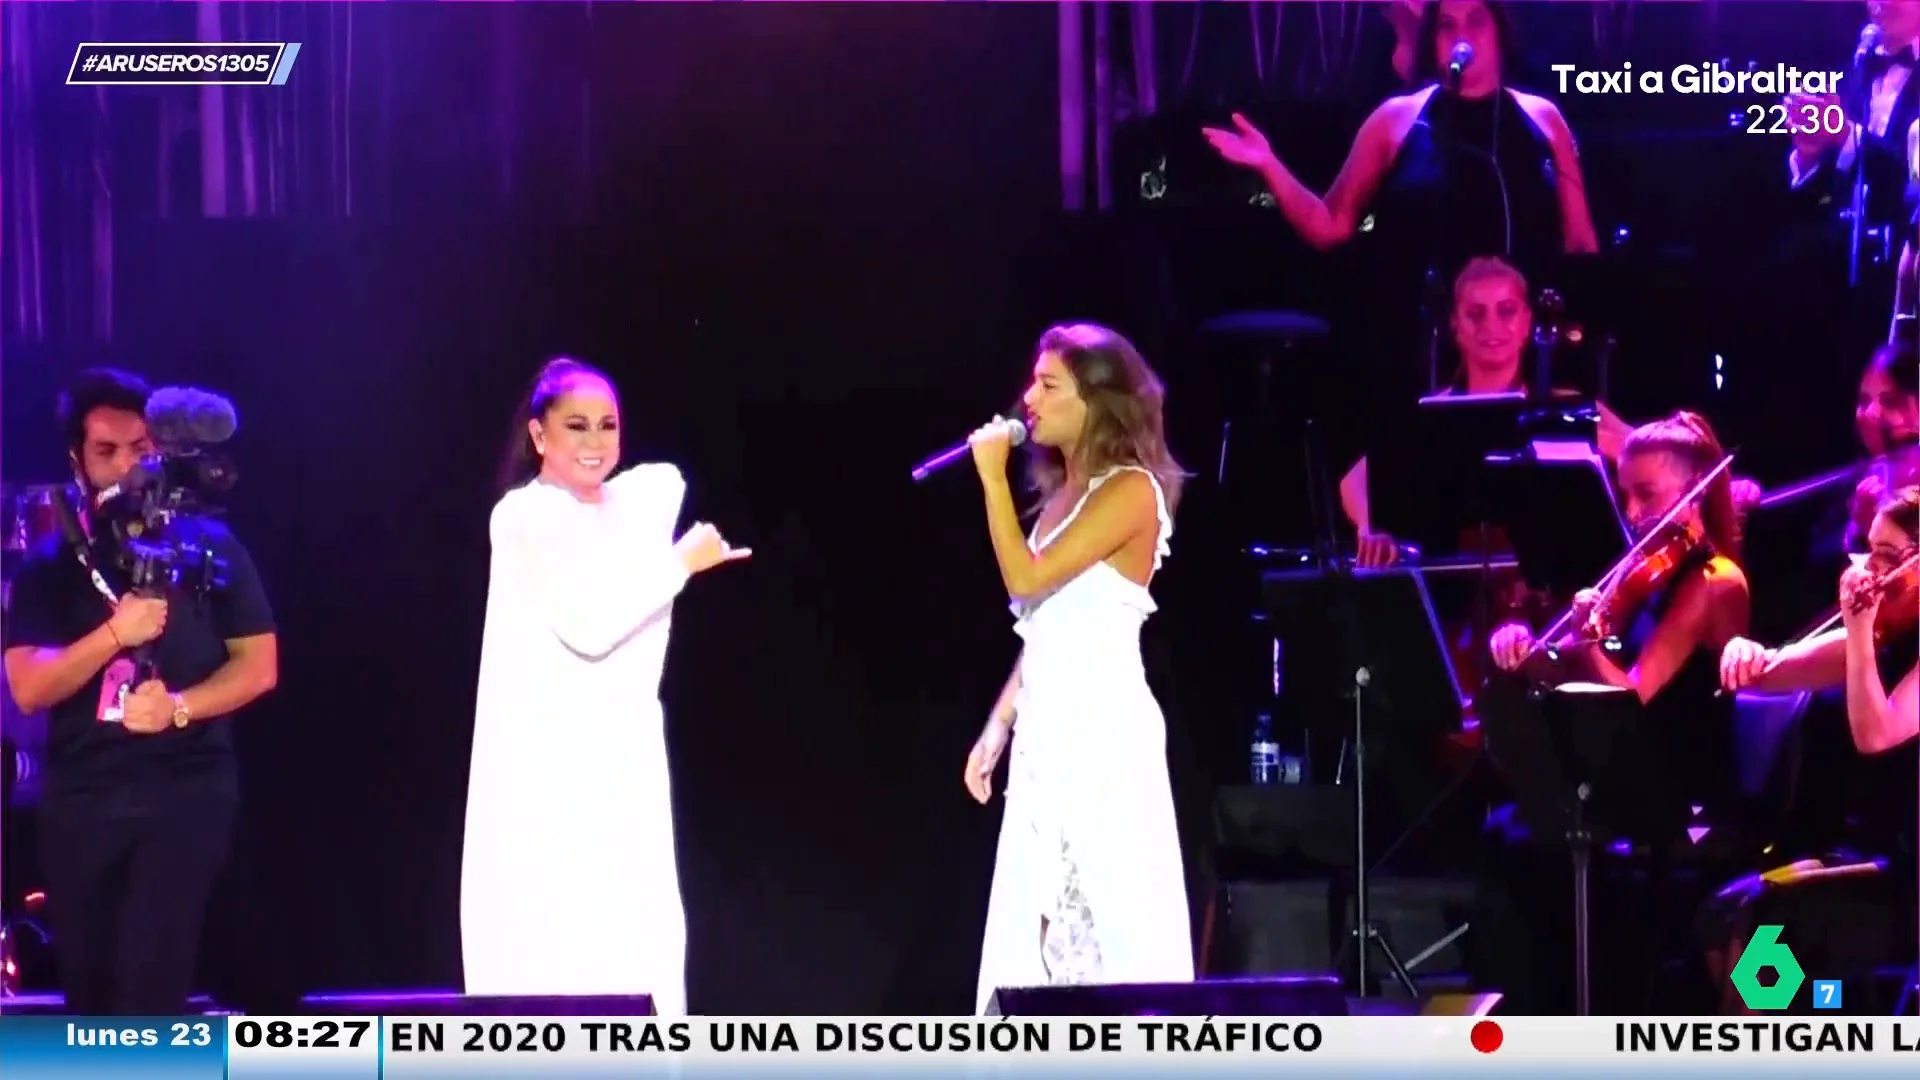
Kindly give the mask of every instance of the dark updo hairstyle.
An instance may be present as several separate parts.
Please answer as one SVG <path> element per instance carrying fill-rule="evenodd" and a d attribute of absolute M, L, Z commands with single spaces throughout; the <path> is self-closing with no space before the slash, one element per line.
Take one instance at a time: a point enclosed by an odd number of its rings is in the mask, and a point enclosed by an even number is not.
<path fill-rule="evenodd" d="M 1413 56 L 1413 78 L 1417 84 L 1436 83 L 1440 81 L 1445 62 L 1437 54 L 1441 0 L 1427 0 L 1422 11 Z M 1519 41 L 1512 17 L 1498 0 L 1482 0 L 1493 24 L 1497 39 L 1502 85 L 1511 85 L 1520 65 Z"/>
<path fill-rule="evenodd" d="M 1622 458 L 1645 454 L 1668 454 L 1683 466 L 1687 472 L 1686 485 L 1690 488 L 1722 461 L 1726 454 L 1711 425 L 1699 414 L 1683 410 L 1635 429 L 1627 438 L 1622 451 Z M 1699 503 L 1705 534 L 1717 553 L 1737 563 L 1741 561 L 1742 525 L 1733 499 L 1731 475 L 1723 470 L 1701 495 Z"/>
<path fill-rule="evenodd" d="M 503 494 L 528 482 L 538 475 L 541 467 L 541 457 L 535 448 L 529 428 L 531 421 L 543 421 L 559 400 L 583 380 L 598 380 L 612 390 L 612 380 L 601 370 L 577 360 L 563 356 L 550 359 L 536 374 L 517 412 L 500 473 L 500 486 Z"/>
<path fill-rule="evenodd" d="M 1876 513 L 1888 518 L 1889 522 L 1906 536 L 1909 544 L 1920 543 L 1920 486 L 1909 486 L 1895 490 L 1885 496 L 1877 508 Z"/>

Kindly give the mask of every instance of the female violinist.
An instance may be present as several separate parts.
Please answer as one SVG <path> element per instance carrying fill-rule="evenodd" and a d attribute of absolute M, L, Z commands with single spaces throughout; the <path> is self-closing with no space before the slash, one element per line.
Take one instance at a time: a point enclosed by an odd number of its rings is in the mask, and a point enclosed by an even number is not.
<path fill-rule="evenodd" d="M 1846 564 L 1842 554 L 1867 551 L 1865 536 L 1878 507 L 1889 493 L 1914 481 L 1916 443 L 1920 441 L 1920 350 L 1911 342 L 1886 343 L 1875 350 L 1862 373 L 1855 405 L 1855 432 L 1868 457 L 1861 465 L 1839 526 L 1829 517 L 1816 554 L 1830 559 L 1833 573 Z"/>
<path fill-rule="evenodd" d="M 1874 967 L 1906 961 L 1914 952 L 1916 772 L 1920 763 L 1920 638 L 1915 629 L 1920 600 L 1915 568 L 1920 565 L 1920 487 L 1906 487 L 1884 500 L 1869 526 L 1869 555 L 1840 576 L 1838 627 L 1774 650 L 1741 637 L 1730 642 L 1722 654 L 1721 673 L 1725 689 L 1792 692 L 1844 687 L 1848 730 L 1858 757 L 1848 792 L 1854 825 L 1847 850 L 1817 859 L 1802 859 L 1731 883 L 1710 901 L 1699 924 L 1710 970 L 1721 983 L 1723 1009 L 1737 1012 L 1737 996 L 1724 980 L 1755 925 L 1782 925 L 1782 937 L 1807 969 L 1840 976 L 1848 1010 L 1885 1015 L 1893 1002 L 1875 1000 Z"/>
<path fill-rule="evenodd" d="M 1920 352 L 1912 340 L 1876 347 L 1861 371 L 1853 407 L 1854 430 L 1860 454 L 1853 463 L 1797 483 L 1784 485 L 1760 502 L 1763 511 L 1808 502 L 1812 524 L 1810 536 L 1794 537 L 1788 529 L 1770 534 L 1768 550 L 1756 550 L 1748 569 L 1769 582 L 1754 627 L 1772 638 L 1784 637 L 1806 625 L 1816 612 L 1831 607 L 1833 583 L 1855 554 L 1866 552 L 1865 536 L 1877 508 L 1889 492 L 1920 481 Z"/>
<path fill-rule="evenodd" d="M 1695 762 L 1730 761 L 1731 700 L 1715 698 L 1718 658 L 1725 642 L 1745 631 L 1750 595 L 1738 559 L 1738 538 L 1725 456 L 1708 423 L 1685 412 L 1635 429 L 1625 441 L 1618 467 L 1624 515 L 1642 540 L 1602 594 L 1583 590 L 1562 634 L 1551 628 L 1553 651 L 1545 650 L 1527 625 L 1516 620 L 1496 629 L 1489 644 L 1493 661 L 1502 672 L 1525 672 L 1542 683 L 1596 682 L 1634 689 L 1688 779 L 1696 783 L 1693 801 L 1711 806 L 1724 800 L 1732 770 L 1696 766 Z M 1566 854 L 1558 845 L 1534 845 L 1509 807 L 1488 815 L 1488 863 L 1482 871 L 1473 923 L 1481 946 L 1474 961 L 1476 985 L 1505 992 L 1508 1007 L 1520 1015 L 1557 1015 L 1571 1012 L 1573 977 L 1560 943 L 1572 933 L 1566 922 Z M 1631 662 L 1624 668 L 1600 645 L 1607 637 L 1621 638 Z M 1514 688 L 1515 679 L 1495 679 L 1488 693 Z M 1596 1012 L 1628 1007 L 1625 1003 L 1596 1003 Z M 1606 952 L 1608 929 L 1601 926 L 1599 952 Z"/>
<path fill-rule="evenodd" d="M 1576 597 L 1569 631 L 1554 642 L 1537 642 L 1528 626 L 1515 622 L 1501 626 L 1491 635 L 1490 652 L 1497 667 L 1509 673 L 1527 667 L 1536 678 L 1551 683 L 1580 680 L 1633 689 L 1644 703 L 1684 699 L 1677 722 L 1696 723 L 1693 713 L 1711 710 L 1717 682 L 1717 661 L 1725 643 L 1746 632 L 1750 601 L 1748 584 L 1738 562 L 1739 531 L 1731 480 L 1722 472 L 1691 505 L 1680 506 L 1682 498 L 1725 458 L 1717 438 L 1703 417 L 1682 412 L 1634 430 L 1625 441 L 1618 469 L 1623 513 L 1637 536 L 1648 540 L 1636 562 L 1622 571 L 1606 591 L 1586 590 Z M 1634 660 L 1623 669 L 1600 645 L 1610 638 L 1623 638 Z M 1665 521 L 1660 537 L 1646 535 Z"/>

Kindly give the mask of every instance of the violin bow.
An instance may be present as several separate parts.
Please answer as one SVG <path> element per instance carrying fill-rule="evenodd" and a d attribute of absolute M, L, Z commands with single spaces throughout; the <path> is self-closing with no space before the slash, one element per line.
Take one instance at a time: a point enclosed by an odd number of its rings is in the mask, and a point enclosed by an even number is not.
<path fill-rule="evenodd" d="M 1715 480 L 1729 469 L 1735 457 L 1729 453 L 1675 503 L 1657 523 L 1638 537 L 1629 549 L 1600 579 L 1594 588 L 1603 592 L 1614 586 L 1627 567 L 1640 556 L 1648 545 L 1665 531 L 1682 512 L 1695 503 Z M 1537 636 L 1522 662 L 1543 648 L 1552 648 L 1548 644 L 1565 631 L 1574 614 L 1574 606 L 1570 604 L 1558 619 L 1543 633 Z"/>
<path fill-rule="evenodd" d="M 1831 631 L 1844 618 L 1846 607 L 1844 602 L 1829 616 L 1812 628 L 1775 650 L 1773 658 L 1762 669 L 1756 679 L 1763 678 L 1781 663 L 1781 656 L 1786 650 L 1803 644 Z M 1920 552 L 1908 558 L 1880 579 L 1884 581 L 1912 569 L 1920 560 Z M 1849 556 L 1855 567 L 1863 565 L 1866 556 L 1855 554 Z"/>

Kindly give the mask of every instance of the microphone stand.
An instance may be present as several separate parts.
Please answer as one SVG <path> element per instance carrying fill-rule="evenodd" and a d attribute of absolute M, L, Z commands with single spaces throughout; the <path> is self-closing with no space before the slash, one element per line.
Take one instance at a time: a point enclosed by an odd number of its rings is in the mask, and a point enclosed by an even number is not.
<path fill-rule="evenodd" d="M 1349 937 L 1355 960 L 1353 993 L 1362 998 L 1374 996 L 1369 975 L 1370 948 L 1378 948 L 1392 975 L 1412 1001 L 1420 1000 L 1418 985 L 1371 916 L 1368 850 L 1366 836 L 1366 749 L 1365 704 L 1373 679 L 1365 652 L 1352 594 L 1354 573 L 1338 557 L 1337 513 L 1338 503 L 1317 425 L 1308 419 L 1304 434 L 1310 506 L 1314 513 L 1319 569 L 1332 593 L 1331 604 L 1346 638 L 1348 658 L 1355 663 L 1350 690 L 1354 708 L 1353 753 L 1354 775 L 1354 866 L 1353 899 L 1354 925 Z"/>
<path fill-rule="evenodd" d="M 1860 286 L 1860 271 L 1865 236 L 1864 221 L 1869 193 L 1866 177 L 1866 159 L 1864 143 L 1872 105 L 1872 85 L 1866 70 L 1866 61 L 1872 50 L 1868 48 L 1860 51 L 1853 66 L 1855 77 L 1855 109 L 1851 115 L 1859 117 L 1853 126 L 1852 136 L 1854 145 L 1850 208 L 1848 284 L 1851 290 Z"/>
<path fill-rule="evenodd" d="M 1559 322 L 1564 309 L 1563 297 L 1554 289 L 1542 289 L 1537 306 L 1540 316 L 1533 337 L 1535 352 L 1535 369 L 1532 396 L 1543 406 L 1553 398 L 1553 367 L 1554 353 L 1561 338 Z"/>
<path fill-rule="evenodd" d="M 1443 69 L 1439 98 L 1429 110 L 1429 123 L 1435 146 L 1443 156 L 1444 167 L 1438 199 L 1439 230 L 1432 234 L 1423 284 L 1421 310 L 1427 329 L 1428 395 L 1440 393 L 1440 361 L 1451 298 L 1442 263 L 1443 253 L 1452 248 L 1447 242 L 1454 228 L 1452 208 L 1458 152 L 1453 135 L 1453 103 L 1457 96 L 1460 75 L 1449 68 Z"/>

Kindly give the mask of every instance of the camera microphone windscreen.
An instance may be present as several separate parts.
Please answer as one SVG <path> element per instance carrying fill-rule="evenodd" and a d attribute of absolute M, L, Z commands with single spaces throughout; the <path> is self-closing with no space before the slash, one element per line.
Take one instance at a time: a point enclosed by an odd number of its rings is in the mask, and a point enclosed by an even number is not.
<path fill-rule="evenodd" d="M 237 412 L 231 401 L 217 394 L 191 387 L 166 387 L 154 390 L 144 412 L 151 438 L 162 447 L 195 446 L 222 443 L 231 438 L 237 429 Z"/>

